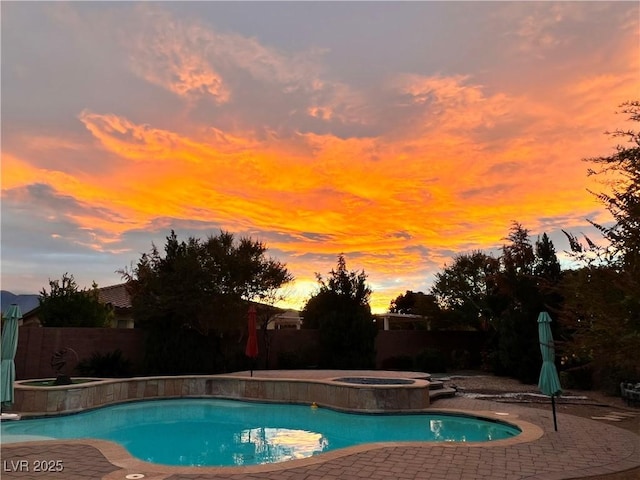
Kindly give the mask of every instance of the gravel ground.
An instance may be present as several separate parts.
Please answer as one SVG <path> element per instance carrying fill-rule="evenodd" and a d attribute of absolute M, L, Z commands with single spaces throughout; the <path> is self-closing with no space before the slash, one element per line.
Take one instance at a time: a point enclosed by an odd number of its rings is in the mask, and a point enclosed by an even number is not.
<path fill-rule="evenodd" d="M 475 398 L 512 403 L 526 403 L 528 407 L 550 409 L 551 405 L 548 397 L 541 395 L 536 385 L 524 384 L 514 379 L 489 375 L 473 372 L 455 372 L 446 377 L 436 378 L 444 381 L 445 386 L 456 388 L 459 395 L 467 395 Z M 628 430 L 640 435 L 640 408 L 628 407 L 621 398 L 606 395 L 594 391 L 566 390 L 556 401 L 556 411 L 560 413 L 569 414 L 587 418 Z M 587 477 L 591 480 L 640 480 L 640 468 L 630 470 L 613 474 Z M 634 416 L 624 418 L 618 422 L 600 419 L 593 419 L 593 417 L 603 417 L 613 412 L 622 412 L 634 414 Z"/>

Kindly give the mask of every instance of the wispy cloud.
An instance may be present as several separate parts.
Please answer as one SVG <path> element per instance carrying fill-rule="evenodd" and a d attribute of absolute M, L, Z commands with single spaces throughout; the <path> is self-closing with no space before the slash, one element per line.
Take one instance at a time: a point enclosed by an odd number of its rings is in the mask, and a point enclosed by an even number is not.
<path fill-rule="evenodd" d="M 127 31 L 123 39 L 130 52 L 130 63 L 134 71 L 147 81 L 161 86 L 178 95 L 191 98 L 210 97 L 217 103 L 226 103 L 234 93 L 232 83 L 240 71 L 259 81 L 278 84 L 283 93 L 289 93 L 301 89 L 307 93 L 323 89 L 323 83 L 319 78 L 319 70 L 315 59 L 322 51 L 285 53 L 263 45 L 256 39 L 233 33 L 221 32 L 198 21 L 177 19 L 161 9 L 145 5 L 136 9 L 135 17 L 138 21 L 131 27 L 135 31 Z"/>

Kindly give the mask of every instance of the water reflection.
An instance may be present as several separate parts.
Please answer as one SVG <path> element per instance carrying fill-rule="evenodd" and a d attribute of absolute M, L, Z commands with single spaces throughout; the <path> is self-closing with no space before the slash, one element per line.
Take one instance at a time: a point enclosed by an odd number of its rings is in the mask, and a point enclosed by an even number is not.
<path fill-rule="evenodd" d="M 432 435 L 432 440 L 437 441 L 448 441 L 465 442 L 488 441 L 505 438 L 517 434 L 518 431 L 505 429 L 505 426 L 501 424 L 495 424 L 485 421 L 479 421 L 475 419 L 462 417 L 452 416 L 429 420 L 429 428 Z"/>
<path fill-rule="evenodd" d="M 306 458 L 329 449 L 329 441 L 322 434 L 310 431 L 279 428 L 260 427 L 243 430 L 236 437 L 236 452 L 233 456 L 234 464 L 237 465 L 275 463 L 295 459 Z"/>

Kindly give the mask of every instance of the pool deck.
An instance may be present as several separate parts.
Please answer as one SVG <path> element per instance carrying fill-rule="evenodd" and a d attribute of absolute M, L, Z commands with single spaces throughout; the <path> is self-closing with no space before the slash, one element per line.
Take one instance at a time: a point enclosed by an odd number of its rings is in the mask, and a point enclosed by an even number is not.
<path fill-rule="evenodd" d="M 251 480 L 264 479 L 281 480 L 357 480 L 367 478 L 379 480 L 402 479 L 459 479 L 463 480 L 506 479 L 522 479 L 555 480 L 579 478 L 612 473 L 640 467 L 640 435 L 597 421 L 566 414 L 558 414 L 558 432 L 554 431 L 551 409 L 528 408 L 520 404 L 512 404 L 457 396 L 436 400 L 431 410 L 465 411 L 469 413 L 491 412 L 498 413 L 507 421 L 514 418 L 533 425 L 535 433 L 528 442 L 517 438 L 479 444 L 391 443 L 361 446 L 325 453 L 311 458 L 263 466 L 214 468 L 210 467 L 167 467 L 138 461 L 127 454 L 122 447 L 108 442 L 87 440 L 34 442 L 2 446 L 2 478 L 26 480 L 50 479 L 71 480 L 120 480 L 128 477 L 158 480 L 211 480 L 216 479 Z M 36 461 L 62 461 L 64 471 L 56 473 L 35 472 Z M 318 371 L 307 374 L 298 371 L 298 375 L 322 375 Z"/>

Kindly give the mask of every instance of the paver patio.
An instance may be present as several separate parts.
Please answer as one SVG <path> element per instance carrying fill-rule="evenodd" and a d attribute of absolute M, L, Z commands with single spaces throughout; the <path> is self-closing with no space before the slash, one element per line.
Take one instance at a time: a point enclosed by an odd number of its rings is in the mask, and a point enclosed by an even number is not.
<path fill-rule="evenodd" d="M 413 443 L 355 447 L 346 450 L 330 452 L 307 459 L 266 466 L 225 468 L 168 467 L 146 463 L 132 458 L 120 447 L 107 442 L 76 440 L 10 444 L 2 447 L 3 479 L 35 480 L 39 479 L 82 480 L 92 479 L 119 480 L 130 474 L 143 474 L 145 479 L 162 480 L 264 479 L 281 480 L 356 480 L 367 478 L 378 480 L 401 479 L 456 479 L 465 480 L 488 479 L 524 479 L 555 480 L 586 477 L 622 471 L 640 466 L 640 436 L 615 426 L 572 415 L 558 414 L 558 432 L 554 431 L 551 411 L 525 407 L 520 404 L 511 404 L 460 397 L 439 400 L 433 404 L 434 409 L 502 412 L 518 418 L 542 428 L 542 436 L 530 442 L 511 444 L 455 444 Z M 33 467 L 35 460 L 62 460 L 65 471 L 58 473 L 38 473 L 31 471 L 10 471 L 19 460 L 26 460 L 25 465 Z"/>

